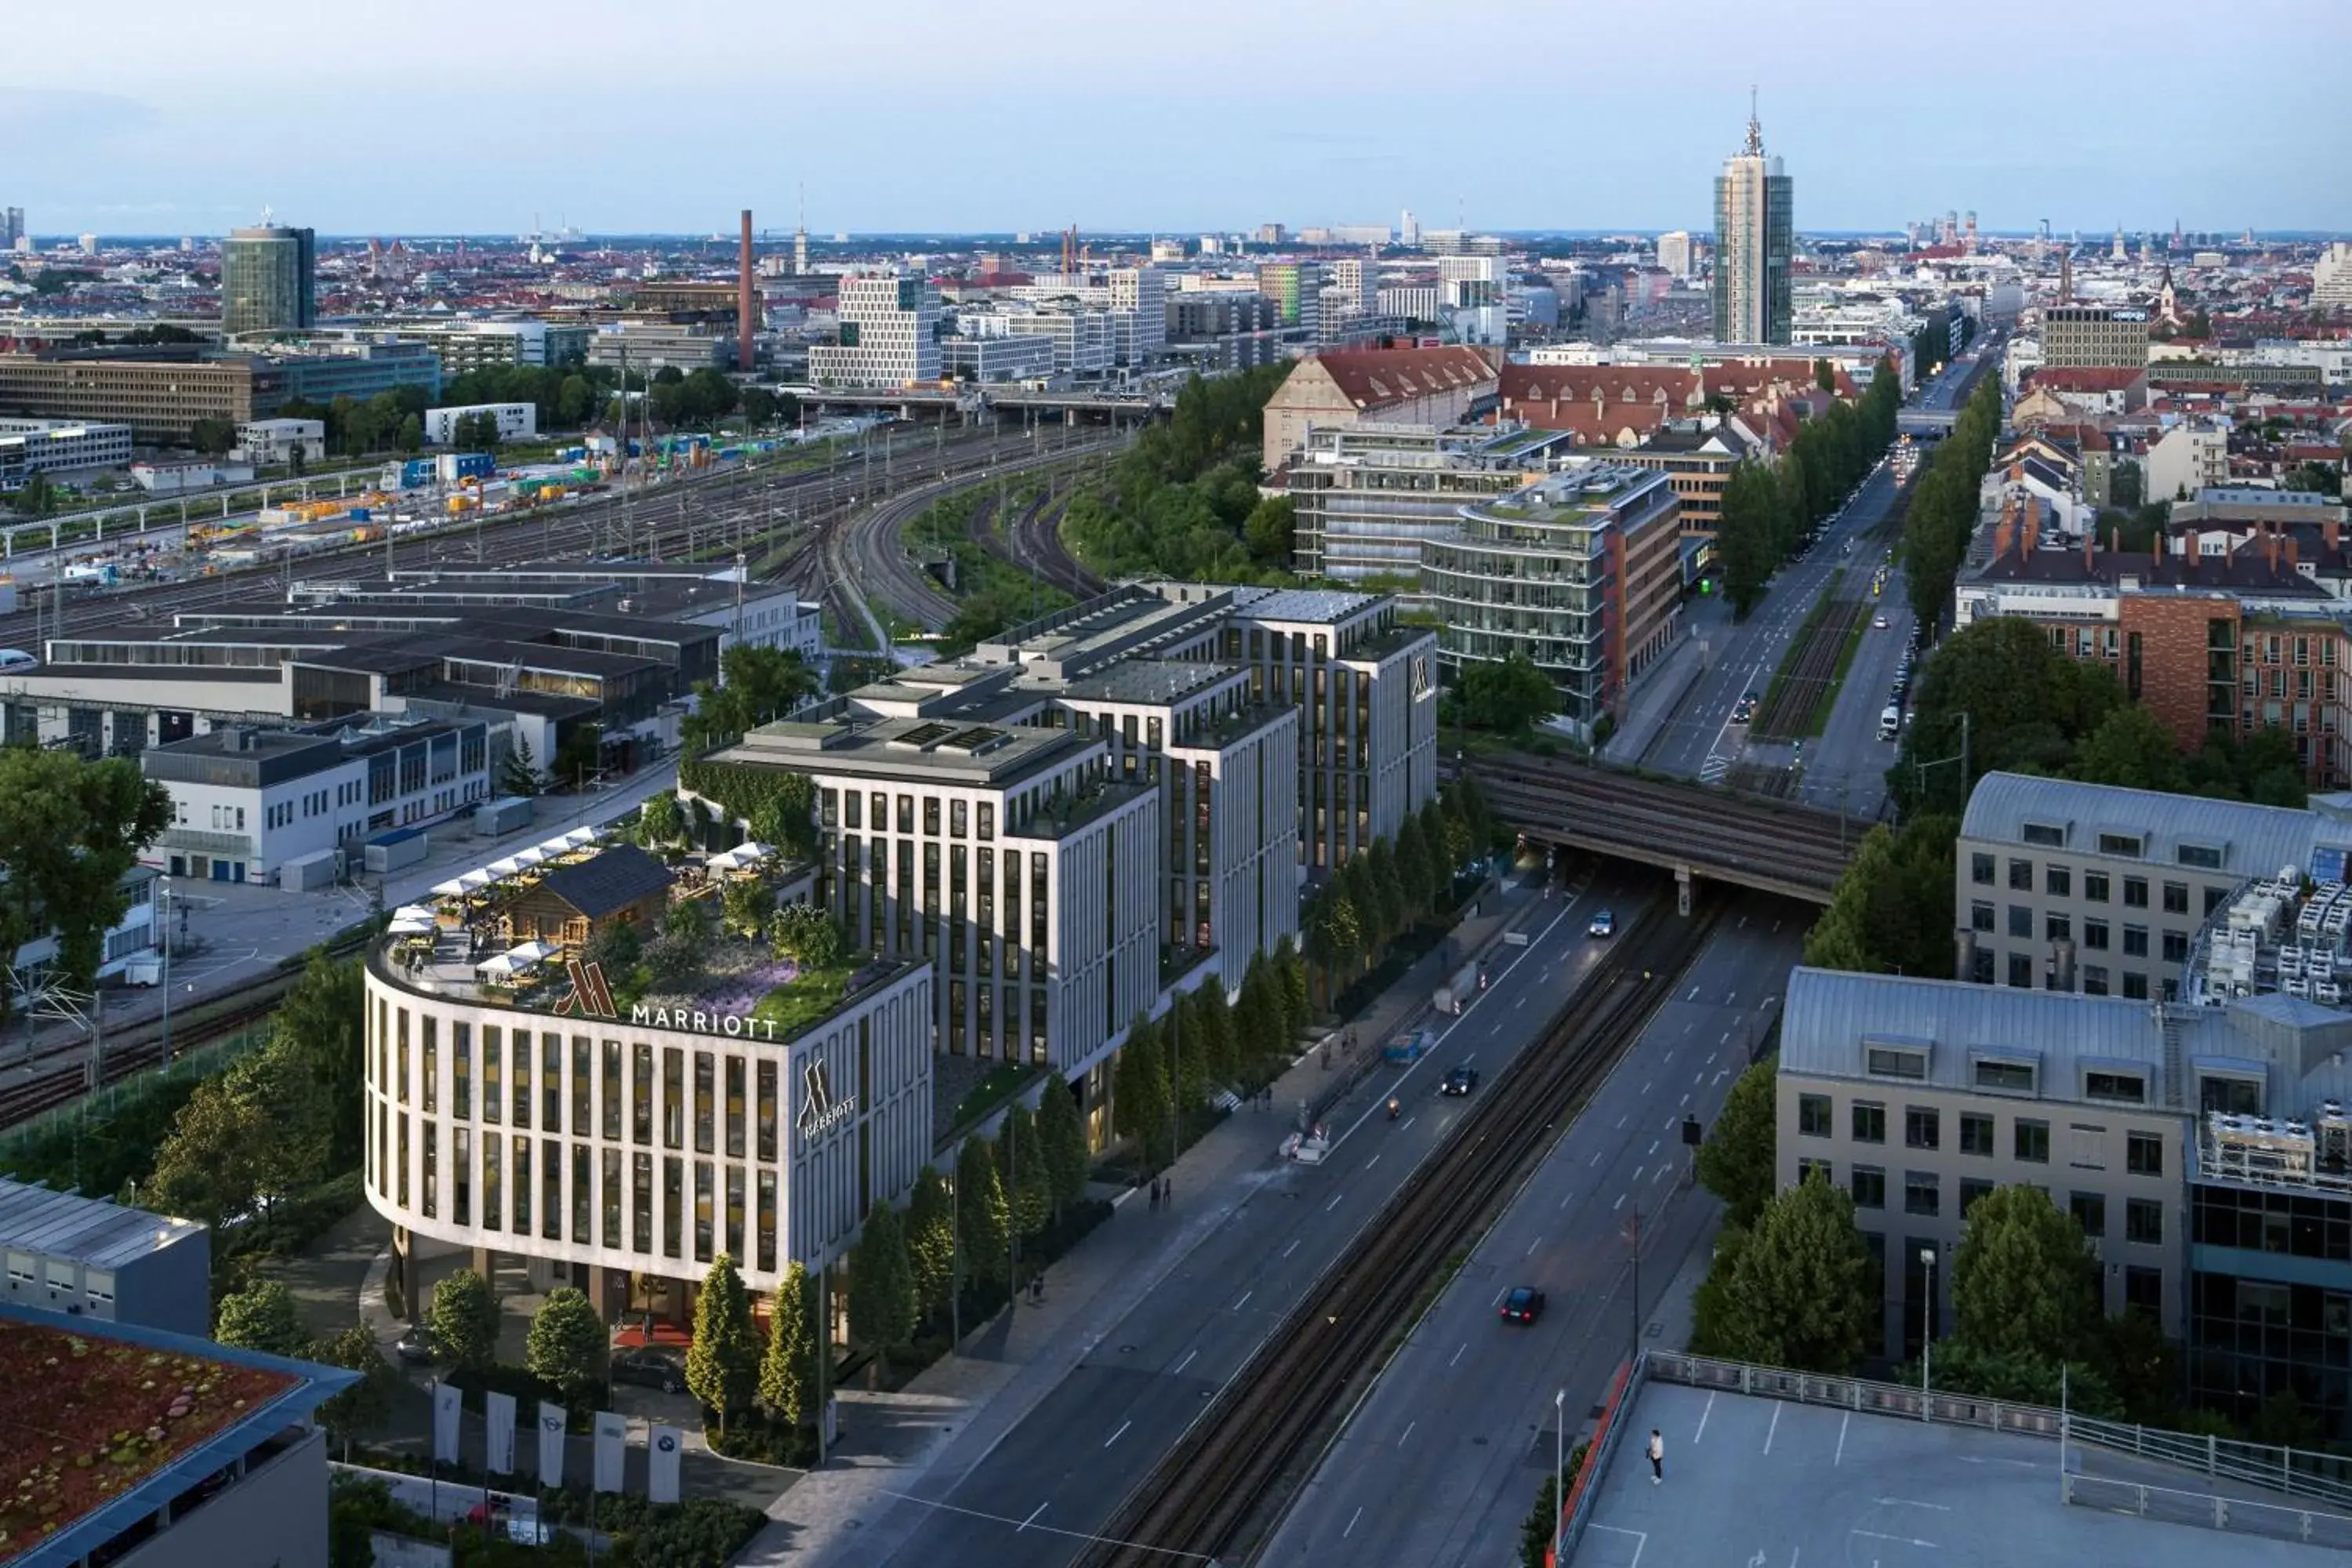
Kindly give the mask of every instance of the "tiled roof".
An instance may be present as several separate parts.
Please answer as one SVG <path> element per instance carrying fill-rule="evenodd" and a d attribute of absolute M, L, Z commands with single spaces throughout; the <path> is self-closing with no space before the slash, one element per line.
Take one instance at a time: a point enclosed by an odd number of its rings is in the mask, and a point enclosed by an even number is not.
<path fill-rule="evenodd" d="M 2145 379 L 2146 370 L 2125 367 L 2053 367 L 2044 366 L 2033 372 L 2033 384 L 2058 391 L 2097 392 L 2126 390 Z"/>
<path fill-rule="evenodd" d="M 1314 358 L 1348 400 L 1360 409 L 1377 408 L 1452 390 L 1472 390 L 1494 384 L 1496 371 L 1476 350 L 1465 346 L 1444 346 L 1434 348 L 1334 351 Z"/>

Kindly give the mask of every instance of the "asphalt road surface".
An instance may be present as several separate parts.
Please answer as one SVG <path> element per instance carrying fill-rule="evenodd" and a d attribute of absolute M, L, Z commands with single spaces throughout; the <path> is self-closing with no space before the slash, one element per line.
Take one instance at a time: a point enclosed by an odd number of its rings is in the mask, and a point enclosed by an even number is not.
<path fill-rule="evenodd" d="M 1636 920 L 1675 919 L 1663 882 L 1641 869 L 1603 862 L 1581 893 L 1554 900 L 1529 922 L 1530 946 L 1498 949 L 1487 993 L 1448 1028 L 1437 1047 L 1411 1068 L 1377 1070 L 1330 1119 L 1337 1146 L 1321 1166 L 1278 1163 L 1272 1155 L 1279 1126 L 1269 1118 L 1267 1166 L 1247 1177 L 1256 1189 L 1100 1341 L 1078 1368 L 972 1467 L 930 1473 L 898 1510 L 936 1504 L 908 1530 L 895 1514 L 880 1531 L 898 1534 L 895 1547 L 875 1541 L 874 1565 L 954 1563 L 960 1568 L 1031 1568 L 1070 1556 L 1069 1540 L 1025 1527 L 1094 1531 L 1261 1342 L 1469 1108 L 1468 1100 L 1439 1097 L 1436 1085 L 1453 1066 L 1474 1064 L 1489 1082 L 1549 1022 L 1598 960 L 1604 943 L 1586 938 L 1586 921 L 1596 908 L 1613 908 L 1622 931 Z M 1391 1092 L 1404 1100 L 1404 1118 L 1392 1125 L 1381 1110 Z"/>
<path fill-rule="evenodd" d="M 1712 1230 L 1718 1204 L 1689 1184 L 1679 1124 L 1691 1114 L 1708 1126 L 1774 1013 L 1813 910 L 1751 894 L 1731 910 L 1675 998 L 1658 1011 L 1643 1036 L 1483 1241 L 1356 1410 L 1256 1563 L 1266 1568 L 1350 1563 L 1488 1565 L 1516 1561 L 1520 1527 L 1555 1457 L 1555 1393 L 1571 1446 L 1633 1338 L 1630 1219 L 1640 1214 L 1642 1317 L 1644 1324 L 1694 1245 Z M 1538 1322 L 1524 1327 L 1499 1317 L 1503 1293 L 1522 1284 L 1544 1289 L 1549 1302 Z"/>

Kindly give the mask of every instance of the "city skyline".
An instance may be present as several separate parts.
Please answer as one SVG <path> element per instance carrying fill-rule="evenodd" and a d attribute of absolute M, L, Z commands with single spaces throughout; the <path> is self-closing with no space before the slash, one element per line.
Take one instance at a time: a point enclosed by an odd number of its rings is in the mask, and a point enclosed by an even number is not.
<path fill-rule="evenodd" d="M 567 10 L 559 34 L 541 16 L 486 14 L 429 0 L 355 68 L 403 83 L 399 113 L 353 121 L 347 68 L 320 66 L 317 37 L 189 14 L 135 0 L 124 20 L 154 44 L 137 58 L 92 56 L 84 33 L 58 13 L 23 19 L 23 56 L 45 60 L 42 86 L 0 83 L 0 135 L 44 150 L 5 195 L 42 234 L 220 234 L 269 208 L 326 234 L 517 234 L 565 222 L 593 234 L 704 234 L 748 202 L 771 231 L 789 230 L 798 190 L 818 234 L 1234 230 L 1259 224 L 1393 223 L 1410 207 L 1426 226 L 1504 231 L 1706 229 L 1711 174 L 1738 146 L 1751 84 L 1777 152 L 1807 175 L 1801 231 L 1887 230 L 1921 213 L 1974 207 L 1986 232 L 2168 229 L 2326 231 L 2347 222 L 2352 177 L 2309 156 L 2346 135 L 2345 111 L 2321 96 L 2278 94 L 2251 127 L 2230 107 L 2293 36 L 2312 54 L 2352 41 L 2352 19 L 2255 0 L 2228 33 L 2116 68 L 2115 38 L 2165 31 L 2147 8 L 2098 4 L 2063 34 L 2037 30 L 2040 13 L 2006 0 L 1972 34 L 2034 40 L 2021 65 L 1885 29 L 1844 0 L 1809 0 L 1762 38 L 1657 27 L 1638 13 L 1548 18 L 1478 3 L 1452 11 L 1433 58 L 1426 13 L 1391 1 L 1263 10 L 1205 0 L 1181 35 L 1072 27 L 972 32 L 940 5 L 917 4 L 883 48 L 855 15 L 802 16 L 737 99 L 705 73 L 672 87 L 635 73 L 637 16 L 607 0 Z M 449 61 L 452 38 L 487 58 L 565 57 L 564 111 L 509 112 Z M 1164 68 L 1230 20 L 1269 55 L 1317 62 L 1282 92 Z M 706 25 L 760 38 L 771 17 L 730 0 Z M 1544 59 L 1559 61 L 1558 110 L 1520 91 Z M 1454 90 L 1436 91 L 1424 66 L 1438 57 L 1462 70 Z M 268 157 L 219 157 L 230 147 L 270 148 Z M 708 126 L 698 152 L 678 117 Z M 1035 91 L 997 91 L 1027 72 Z M 709 104 L 743 105 L 714 124 Z"/>

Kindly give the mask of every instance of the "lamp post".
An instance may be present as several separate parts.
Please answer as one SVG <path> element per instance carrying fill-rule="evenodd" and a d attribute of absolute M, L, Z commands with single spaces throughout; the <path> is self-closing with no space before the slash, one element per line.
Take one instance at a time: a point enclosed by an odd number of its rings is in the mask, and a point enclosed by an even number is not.
<path fill-rule="evenodd" d="M 1554 1515 L 1552 1532 L 1551 1561 L 1556 1566 L 1560 1561 L 1561 1531 L 1565 1503 L 1564 1460 L 1564 1406 L 1565 1390 L 1563 1386 L 1555 1394 L 1555 1426 L 1556 1447 Z"/>
<path fill-rule="evenodd" d="M 1936 1250 L 1933 1247 L 1922 1247 L 1918 1254 L 1926 1271 L 1926 1297 L 1923 1309 L 1922 1421 L 1930 1419 L 1931 1401 L 1930 1394 L 1933 1331 L 1937 1302 L 1935 1281 Z"/>
<path fill-rule="evenodd" d="M 161 968 L 163 993 L 161 1063 L 168 1068 L 172 1059 L 171 1010 L 172 1002 L 171 955 L 171 911 L 172 880 L 169 875 L 159 878 L 159 897 L 162 919 L 161 934 Z"/>

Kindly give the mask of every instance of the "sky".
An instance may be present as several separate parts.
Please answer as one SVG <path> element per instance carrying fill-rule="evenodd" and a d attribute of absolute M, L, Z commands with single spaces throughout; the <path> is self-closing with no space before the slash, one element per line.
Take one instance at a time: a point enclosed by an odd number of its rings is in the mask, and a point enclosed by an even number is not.
<path fill-rule="evenodd" d="M 379 12 L 241 0 L 113 0 L 101 28 L 73 6 L 18 6 L 0 68 L 0 201 L 23 207 L 36 234 L 213 235 L 261 215 L 340 235 L 512 234 L 566 222 L 592 233 L 729 233 L 746 205 L 763 229 L 790 230 L 803 188 L 812 233 L 1105 230 L 1169 234 L 1401 220 L 1478 229 L 1706 229 L 1715 169 L 1740 143 L 1753 84 L 1769 151 L 1786 159 L 1800 230 L 1885 230 L 1950 209 L 1975 210 L 1987 231 L 2151 229 L 2352 229 L 2352 103 L 2318 66 L 2352 57 L 2352 5 L 2341 0 L 1776 0 L 1772 5 L 1572 0 L 1192 0 L 1175 5 L 707 0 L 677 8 L 633 0 L 410 0 Z M 315 18 L 364 16 L 365 25 L 324 31 Z"/>

